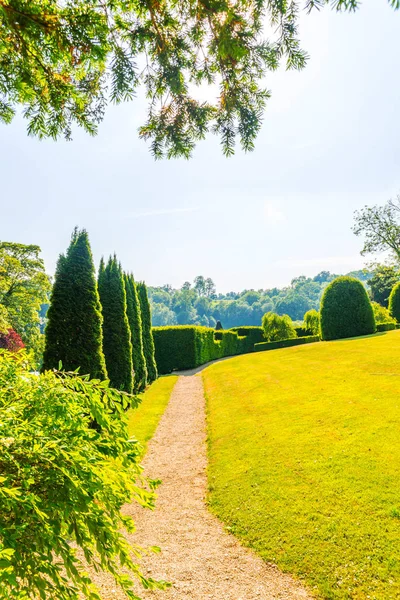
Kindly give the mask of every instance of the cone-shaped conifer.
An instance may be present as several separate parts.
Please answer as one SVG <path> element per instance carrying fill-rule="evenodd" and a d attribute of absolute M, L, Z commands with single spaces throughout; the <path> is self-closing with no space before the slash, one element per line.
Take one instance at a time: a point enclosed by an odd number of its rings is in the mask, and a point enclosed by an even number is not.
<path fill-rule="evenodd" d="M 134 376 L 133 388 L 135 393 L 141 392 L 145 389 L 147 382 L 147 369 L 143 349 L 142 329 L 140 305 L 135 282 L 133 276 L 125 274 L 124 278 L 127 302 L 127 315 L 131 333 L 132 353 Z"/>
<path fill-rule="evenodd" d="M 48 320 L 45 333 L 45 346 L 42 370 L 57 369 L 61 360 L 63 370 L 72 371 L 78 368 L 81 374 L 88 374 L 93 378 L 105 379 L 107 375 L 105 361 L 102 349 L 102 317 L 93 261 L 87 232 L 75 229 L 67 253 L 59 257 L 49 308 L 47 315 Z"/>
<path fill-rule="evenodd" d="M 137 283 L 137 290 L 140 303 L 142 324 L 142 331 L 144 355 L 146 360 L 148 384 L 157 379 L 157 368 L 155 358 L 155 350 L 152 332 L 151 317 L 151 311 L 146 286 L 143 282 Z"/>
<path fill-rule="evenodd" d="M 110 258 L 106 266 L 101 261 L 99 272 L 98 285 L 103 317 L 103 346 L 106 363 L 111 386 L 122 391 L 133 393 L 133 377 L 131 337 L 127 314 L 127 307 L 125 287 L 121 268 L 115 256 Z"/>

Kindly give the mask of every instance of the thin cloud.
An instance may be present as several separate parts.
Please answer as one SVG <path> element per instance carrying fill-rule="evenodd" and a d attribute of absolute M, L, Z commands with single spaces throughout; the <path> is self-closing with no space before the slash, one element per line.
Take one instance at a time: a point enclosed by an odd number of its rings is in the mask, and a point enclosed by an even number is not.
<path fill-rule="evenodd" d="M 152 210 L 144 212 L 131 214 L 129 217 L 134 219 L 138 218 L 142 218 L 156 216 L 176 214 L 186 213 L 190 213 L 195 212 L 200 210 L 200 207 L 185 207 L 187 208 L 182 208 L 160 209 Z"/>

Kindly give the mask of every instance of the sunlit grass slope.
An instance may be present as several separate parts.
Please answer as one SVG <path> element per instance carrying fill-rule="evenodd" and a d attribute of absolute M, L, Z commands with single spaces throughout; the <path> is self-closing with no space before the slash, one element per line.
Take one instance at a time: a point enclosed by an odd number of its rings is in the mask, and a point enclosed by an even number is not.
<path fill-rule="evenodd" d="M 321 343 L 237 357 L 208 367 L 203 373 L 208 401 L 210 502 L 212 509 L 238 537 L 251 546 L 265 559 L 302 578 L 323 598 L 392 600 L 400 598 L 400 330 L 363 338 Z"/>
<path fill-rule="evenodd" d="M 165 410 L 178 376 L 168 376 L 157 379 L 143 394 L 140 394 L 142 401 L 138 408 L 130 411 L 129 416 L 129 433 L 135 437 L 142 445 L 145 451 L 148 442 L 154 434 L 160 419 Z"/>

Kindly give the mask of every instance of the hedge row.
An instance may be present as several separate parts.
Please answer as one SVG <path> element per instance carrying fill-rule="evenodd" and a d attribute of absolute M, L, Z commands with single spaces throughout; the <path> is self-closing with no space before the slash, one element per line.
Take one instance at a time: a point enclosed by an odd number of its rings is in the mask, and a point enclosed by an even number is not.
<path fill-rule="evenodd" d="M 198 326 L 167 326 L 153 328 L 153 336 L 155 347 L 155 356 L 159 374 L 166 374 L 176 370 L 182 370 L 194 368 L 215 359 L 247 353 L 253 351 L 255 343 L 263 338 L 261 328 L 236 328 L 239 330 L 222 330 L 216 331 L 210 328 Z M 247 331 L 247 336 L 239 334 Z"/>
<path fill-rule="evenodd" d="M 271 342 L 264 342 L 255 344 L 254 349 L 256 352 L 288 347 L 310 343 L 321 341 L 319 336 L 306 336 L 304 337 L 294 338 L 290 339 Z"/>
<path fill-rule="evenodd" d="M 381 323 L 376 325 L 376 331 L 378 332 L 382 332 L 391 330 L 395 330 L 397 328 L 396 323 L 390 322 L 384 322 L 386 323 Z"/>

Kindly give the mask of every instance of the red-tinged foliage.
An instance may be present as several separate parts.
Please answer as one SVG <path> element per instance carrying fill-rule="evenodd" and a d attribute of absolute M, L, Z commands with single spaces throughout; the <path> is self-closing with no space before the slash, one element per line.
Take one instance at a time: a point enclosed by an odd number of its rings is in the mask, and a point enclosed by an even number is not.
<path fill-rule="evenodd" d="M 12 352 L 16 352 L 24 348 L 25 346 L 19 334 L 13 329 L 9 329 L 7 333 L 0 333 L 0 349 L 4 349 L 8 350 Z"/>

